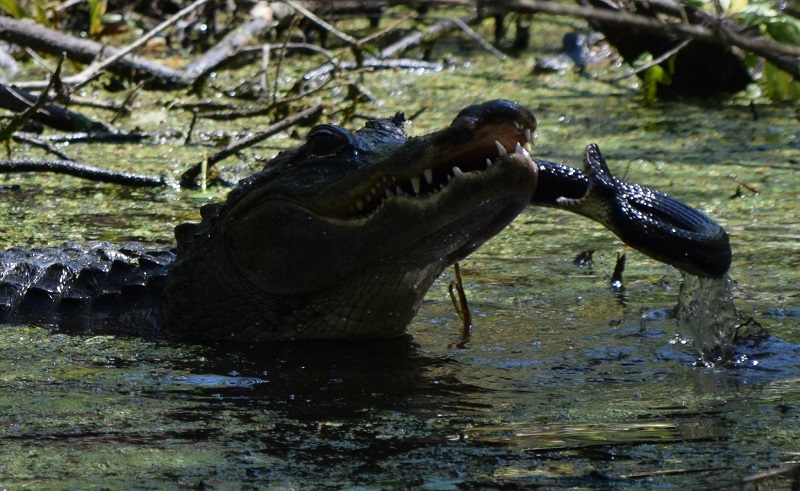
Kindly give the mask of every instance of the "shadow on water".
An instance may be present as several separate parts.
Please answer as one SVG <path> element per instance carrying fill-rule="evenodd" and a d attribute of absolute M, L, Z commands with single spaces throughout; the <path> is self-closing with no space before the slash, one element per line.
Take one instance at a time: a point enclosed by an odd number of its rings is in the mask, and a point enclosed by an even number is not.
<path fill-rule="evenodd" d="M 422 409 L 427 397 L 459 394 L 480 389 L 459 382 L 451 372 L 453 361 L 445 357 L 424 356 L 409 335 L 398 339 L 351 342 L 322 341 L 297 343 L 274 343 L 264 346 L 216 345 L 198 361 L 190 359 L 180 366 L 181 371 L 188 373 L 175 382 L 190 390 L 195 389 L 203 393 L 217 393 L 221 390 L 235 398 L 238 392 L 242 400 L 269 401 L 274 407 L 299 420 L 319 421 L 326 418 L 355 416 L 364 411 Z"/>

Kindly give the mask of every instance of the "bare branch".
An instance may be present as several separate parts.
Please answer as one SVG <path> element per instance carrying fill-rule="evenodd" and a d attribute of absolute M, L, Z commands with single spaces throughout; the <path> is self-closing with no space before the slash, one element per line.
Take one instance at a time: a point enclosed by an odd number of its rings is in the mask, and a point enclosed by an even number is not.
<path fill-rule="evenodd" d="M 604 82 L 611 83 L 617 82 L 636 75 L 645 71 L 654 66 L 658 65 L 677 53 L 691 42 L 691 39 L 685 39 L 673 48 L 665 52 L 644 65 L 640 66 L 629 72 L 627 72 L 618 76 L 603 80 Z"/>
<path fill-rule="evenodd" d="M 323 108 L 322 104 L 318 104 L 309 108 L 285 118 L 273 124 L 267 128 L 254 134 L 249 137 L 233 143 L 222 150 L 210 156 L 203 162 L 198 162 L 182 174 L 180 182 L 181 187 L 192 187 L 196 178 L 199 176 L 204 166 L 209 168 L 224 159 L 243 149 L 251 146 L 269 137 L 321 112 Z"/>
<path fill-rule="evenodd" d="M 360 46 L 359 41 L 346 33 L 340 31 L 330 24 L 320 18 L 293 0 L 284 0 L 284 2 L 293 8 L 300 14 L 341 40 L 351 46 L 357 47 Z"/>

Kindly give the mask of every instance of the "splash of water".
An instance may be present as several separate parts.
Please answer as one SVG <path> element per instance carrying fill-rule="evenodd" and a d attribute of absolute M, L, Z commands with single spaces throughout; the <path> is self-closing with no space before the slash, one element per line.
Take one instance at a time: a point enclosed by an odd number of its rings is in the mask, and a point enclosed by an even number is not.
<path fill-rule="evenodd" d="M 706 278 L 682 273 L 683 279 L 675 311 L 681 336 L 691 339 L 699 353 L 701 361 L 707 365 L 723 364 L 731 360 L 734 355 L 735 342 L 740 329 L 751 321 L 738 312 L 733 301 L 732 281 L 726 276 L 722 278 Z"/>

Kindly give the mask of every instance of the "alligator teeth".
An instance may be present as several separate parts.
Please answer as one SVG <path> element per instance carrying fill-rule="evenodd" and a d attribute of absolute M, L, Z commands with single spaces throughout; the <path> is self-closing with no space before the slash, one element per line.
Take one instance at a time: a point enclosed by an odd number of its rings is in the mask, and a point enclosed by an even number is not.
<path fill-rule="evenodd" d="M 420 193 L 421 185 L 421 181 L 419 177 L 412 177 L 410 180 L 415 194 L 419 194 Z"/>
<path fill-rule="evenodd" d="M 380 204 L 386 199 L 398 197 L 413 197 L 421 194 L 423 181 L 428 185 L 427 190 L 438 192 L 444 189 L 453 179 L 463 177 L 465 173 L 460 167 L 454 165 L 446 176 L 446 182 L 435 182 L 433 169 L 424 169 L 420 176 L 407 178 L 412 190 L 407 191 L 397 184 L 397 176 L 381 176 L 379 181 L 381 185 L 372 186 L 363 198 L 355 201 L 355 208 L 362 213 L 367 207 L 369 203 L 373 203 L 381 193 L 381 188 L 385 197 L 381 197 Z M 522 137 L 514 146 L 513 152 L 530 158 L 534 137 L 533 131 L 529 128 L 525 128 L 517 121 L 512 121 L 515 127 L 522 132 Z M 499 157 L 507 156 L 509 152 L 499 140 L 494 142 Z M 487 170 L 496 164 L 496 159 L 486 158 L 484 163 Z M 384 186 L 390 183 L 395 184 L 394 189 Z M 473 172 L 480 172 L 480 169 L 473 169 Z M 407 185 L 403 184 L 407 189 Z"/>

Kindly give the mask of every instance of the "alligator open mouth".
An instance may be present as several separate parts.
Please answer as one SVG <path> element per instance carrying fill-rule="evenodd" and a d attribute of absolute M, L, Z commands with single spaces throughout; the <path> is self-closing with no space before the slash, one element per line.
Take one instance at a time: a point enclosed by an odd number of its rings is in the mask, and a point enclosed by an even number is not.
<path fill-rule="evenodd" d="M 530 155 L 534 139 L 533 129 L 516 120 L 508 120 L 483 127 L 467 141 L 453 145 L 451 149 L 440 148 L 428 153 L 423 160 L 414 165 L 418 173 L 412 176 L 389 173 L 380 174 L 370 180 L 371 185 L 361 187 L 346 213 L 348 219 L 365 219 L 377 211 L 385 202 L 398 198 L 416 198 L 429 199 L 446 188 L 452 182 L 487 171 L 512 156 L 521 156 L 533 166 Z"/>

